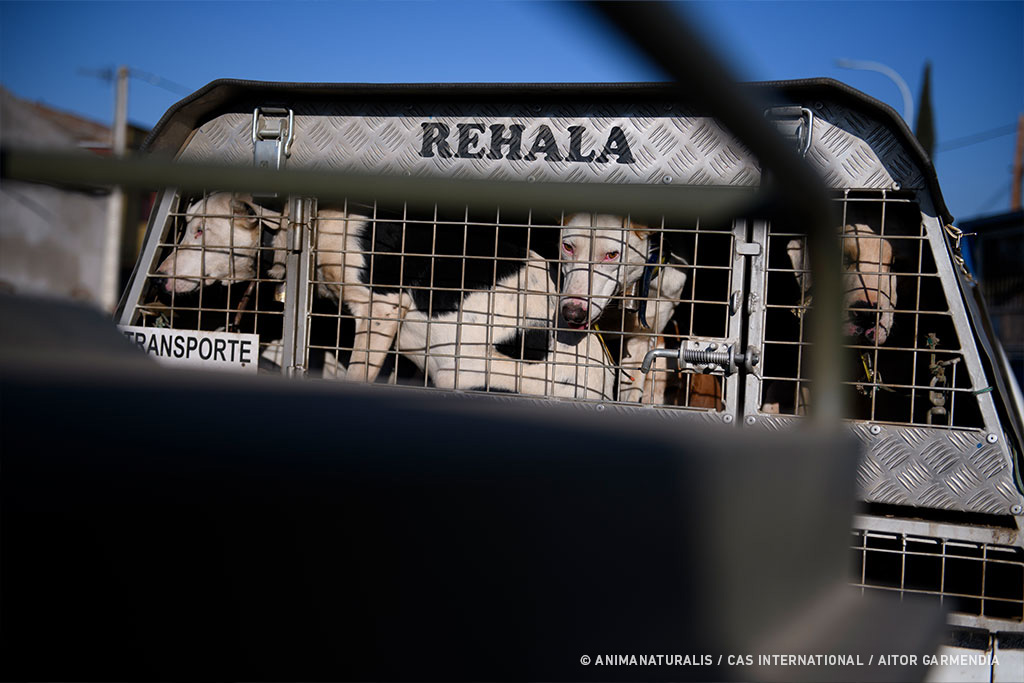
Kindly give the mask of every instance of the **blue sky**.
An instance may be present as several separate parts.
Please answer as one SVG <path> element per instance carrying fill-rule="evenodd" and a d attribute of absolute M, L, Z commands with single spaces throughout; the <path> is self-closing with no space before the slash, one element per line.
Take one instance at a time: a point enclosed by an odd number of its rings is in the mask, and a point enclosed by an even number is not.
<path fill-rule="evenodd" d="M 589 14 L 584 5 L 547 2 L 361 1 L 315 2 L 0 2 L 0 82 L 16 95 L 107 122 L 113 115 L 113 86 L 78 71 L 124 64 L 196 90 L 216 78 L 324 82 L 607 82 L 663 80 L 663 75 Z M 824 76 L 839 79 L 903 111 L 899 89 L 882 74 L 838 68 L 836 58 L 882 61 L 902 75 L 917 100 L 926 60 L 933 64 L 932 86 L 939 150 L 935 160 L 947 205 L 956 217 L 965 218 L 1008 209 L 1014 137 L 1008 134 L 963 147 L 943 149 L 963 138 L 1012 126 L 1024 109 L 1024 2 L 729 2 L 690 3 L 680 7 L 708 36 L 740 80 L 775 80 Z M 150 127 L 183 95 L 134 79 L 130 87 L 129 119 Z"/>

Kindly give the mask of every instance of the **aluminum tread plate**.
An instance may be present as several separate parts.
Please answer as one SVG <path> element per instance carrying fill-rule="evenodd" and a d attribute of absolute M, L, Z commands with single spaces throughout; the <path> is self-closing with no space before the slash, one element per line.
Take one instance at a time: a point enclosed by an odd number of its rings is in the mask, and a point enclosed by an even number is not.
<path fill-rule="evenodd" d="M 998 515 L 1012 515 L 1014 507 L 1024 504 L 1024 499 L 1016 488 L 1009 455 L 1001 438 L 991 443 L 984 432 L 973 430 L 955 430 L 918 427 L 853 423 L 848 428 L 864 447 L 857 477 L 859 498 L 867 502 L 903 506 L 910 506 Z M 803 418 L 759 416 L 756 423 L 757 427 L 775 430 L 795 427 Z M 877 433 L 872 433 L 872 426 L 877 427 Z"/>
<path fill-rule="evenodd" d="M 294 104 L 296 135 L 288 165 L 293 168 L 502 180 L 701 185 L 757 186 L 762 178 L 758 162 L 746 148 L 712 118 L 696 115 L 671 104 L 647 105 L 554 104 L 550 106 L 447 104 L 432 108 L 426 105 L 358 104 L 315 105 L 305 102 Z M 814 112 L 813 138 L 807 158 L 833 188 L 885 189 L 926 187 L 923 173 L 890 129 L 836 104 L 815 102 L 808 105 Z M 251 113 L 224 113 L 200 126 L 180 153 L 181 160 L 252 165 Z M 578 156 L 599 155 L 617 128 L 628 142 L 632 162 L 620 163 L 622 157 L 611 153 L 606 161 L 570 161 L 571 127 L 579 127 Z M 501 148 L 501 158 L 489 158 L 491 125 L 503 125 L 506 136 L 513 125 L 523 126 L 521 159 L 508 159 L 508 146 Z M 452 156 L 423 156 L 424 124 L 447 126 Z M 458 155 L 459 124 L 479 124 L 483 129 L 468 151 L 481 153 L 482 158 L 463 158 Z M 543 127 L 550 131 L 561 159 L 555 161 L 539 150 L 533 159 L 527 159 Z"/>

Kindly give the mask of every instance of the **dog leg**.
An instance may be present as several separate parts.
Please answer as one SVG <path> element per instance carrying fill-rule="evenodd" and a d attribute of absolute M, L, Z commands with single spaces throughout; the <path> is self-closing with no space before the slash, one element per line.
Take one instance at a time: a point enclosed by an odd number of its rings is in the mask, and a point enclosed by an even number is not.
<path fill-rule="evenodd" d="M 665 347 L 665 337 L 652 336 L 649 332 L 627 338 L 621 363 L 623 372 L 620 378 L 619 401 L 665 405 L 668 386 L 668 361 L 661 358 L 657 359 L 649 376 L 639 370 L 645 355 L 652 349 Z M 667 328 L 677 306 L 687 279 L 687 273 L 680 268 L 665 265 L 651 283 L 650 302 L 654 304 L 649 308 L 647 318 L 654 333 L 661 334 Z"/>
<path fill-rule="evenodd" d="M 350 299 L 346 302 L 355 317 L 355 331 L 352 351 L 345 378 L 356 381 L 369 382 L 375 381 L 398 333 L 401 320 L 412 305 L 411 299 L 406 294 L 397 292 L 384 295 L 371 293 L 369 288 L 357 287 L 346 287 L 346 294 L 366 294 L 366 300 L 362 301 Z"/>
<path fill-rule="evenodd" d="M 664 404 L 668 381 L 668 365 L 665 359 L 658 357 L 649 373 L 646 374 L 639 370 L 646 353 L 664 344 L 664 338 L 637 336 L 627 340 L 626 349 L 621 362 L 622 373 L 620 374 L 619 401 L 637 403 Z"/>

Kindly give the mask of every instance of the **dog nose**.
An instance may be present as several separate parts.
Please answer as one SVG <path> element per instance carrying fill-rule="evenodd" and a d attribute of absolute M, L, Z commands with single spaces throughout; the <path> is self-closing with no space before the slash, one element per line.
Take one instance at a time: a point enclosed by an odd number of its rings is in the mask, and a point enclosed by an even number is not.
<path fill-rule="evenodd" d="M 565 302 L 562 307 L 562 315 L 567 323 L 575 325 L 582 325 L 586 322 L 587 316 L 587 307 L 580 301 L 571 300 Z"/>
<path fill-rule="evenodd" d="M 870 343 L 875 342 L 879 320 L 879 311 L 876 307 L 862 301 L 852 304 L 849 316 L 849 320 L 857 336 Z"/>

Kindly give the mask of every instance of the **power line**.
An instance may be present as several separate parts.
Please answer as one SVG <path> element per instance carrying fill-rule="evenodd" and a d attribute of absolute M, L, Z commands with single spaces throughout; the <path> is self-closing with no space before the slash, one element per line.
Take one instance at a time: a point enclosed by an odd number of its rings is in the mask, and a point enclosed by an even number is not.
<path fill-rule="evenodd" d="M 164 89 L 182 95 L 192 94 L 193 89 L 168 79 L 152 73 L 129 67 L 128 71 L 130 76 Z M 93 69 L 79 68 L 77 71 L 79 75 L 92 76 L 108 82 L 114 82 L 117 77 L 117 70 L 113 68 Z"/>
<path fill-rule="evenodd" d="M 145 81 L 151 84 L 169 91 L 184 95 L 191 94 L 193 89 L 157 75 L 134 68 L 130 68 L 129 72 L 131 76 Z"/>
<path fill-rule="evenodd" d="M 999 137 L 1011 134 L 1015 132 L 1017 128 L 1017 124 L 1008 124 L 1008 125 L 956 139 L 937 145 L 935 149 L 936 153 L 964 147 L 968 146 Z"/>

